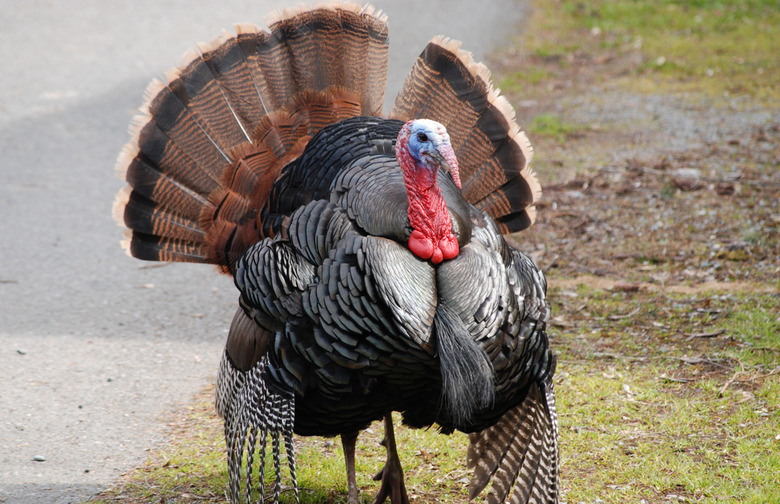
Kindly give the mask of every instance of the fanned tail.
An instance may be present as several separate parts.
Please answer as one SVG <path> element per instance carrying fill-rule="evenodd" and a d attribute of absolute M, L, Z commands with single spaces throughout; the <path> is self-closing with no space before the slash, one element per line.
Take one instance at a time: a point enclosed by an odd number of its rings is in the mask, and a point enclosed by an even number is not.
<path fill-rule="evenodd" d="M 481 210 L 486 212 L 497 222 L 502 233 L 519 231 L 531 225 L 535 218 L 534 204 L 541 196 L 541 187 L 529 165 L 533 152 L 529 141 L 516 122 L 514 110 L 506 99 L 491 84 L 490 72 L 483 64 L 475 62 L 470 53 L 460 49 L 460 43 L 441 37 L 434 37 L 417 59 L 394 103 L 390 117 L 406 120 L 423 117 L 441 122 L 447 129 L 458 159 L 463 193 L 467 200 Z"/>
<path fill-rule="evenodd" d="M 552 381 L 549 377 L 543 384 L 535 383 L 531 385 L 527 396 L 522 403 L 506 412 L 493 426 L 469 435 L 470 441 L 467 458 L 469 467 L 474 469 L 470 484 L 470 499 L 474 498 L 490 485 L 487 502 L 491 504 L 511 503 L 516 504 L 530 502 L 553 504 L 558 502 L 558 477 L 559 465 L 557 444 L 558 440 L 558 426 Z"/>
<path fill-rule="evenodd" d="M 114 209 L 116 221 L 129 229 L 124 245 L 130 255 L 147 260 L 211 263 L 227 271 L 246 249 L 268 232 L 256 218 L 283 166 L 299 155 L 308 139 L 326 125 L 356 115 L 379 115 L 384 98 L 387 63 L 387 26 L 385 16 L 371 8 L 334 2 L 314 9 L 285 10 L 269 19 L 270 32 L 239 24 L 236 35 L 225 35 L 186 55 L 184 65 L 167 73 L 167 82 L 154 81 L 146 91 L 146 102 L 134 123 L 133 140 L 121 151 L 116 168 L 129 185 L 119 193 Z"/>

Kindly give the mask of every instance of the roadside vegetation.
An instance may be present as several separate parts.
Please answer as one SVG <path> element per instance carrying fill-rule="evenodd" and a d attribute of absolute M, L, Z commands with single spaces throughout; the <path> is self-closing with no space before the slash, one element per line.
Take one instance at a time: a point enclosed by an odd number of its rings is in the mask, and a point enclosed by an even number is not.
<path fill-rule="evenodd" d="M 531 63 L 504 75 L 503 85 L 513 87 L 528 84 L 546 87 L 566 85 L 569 78 L 583 78 L 589 85 L 617 84 L 630 89 L 646 91 L 689 91 L 716 97 L 744 95 L 763 103 L 776 103 L 780 95 L 780 64 L 777 55 L 780 45 L 776 32 L 780 22 L 780 8 L 774 0 L 544 0 L 533 3 L 533 20 L 517 45 L 518 49 Z"/>
<path fill-rule="evenodd" d="M 520 249 L 532 254 L 548 276 L 554 316 L 548 329 L 559 358 L 556 386 L 560 424 L 562 502 L 571 504 L 703 502 L 780 503 L 780 211 L 780 37 L 780 7 L 774 0 L 694 1 L 650 0 L 540 0 L 533 2 L 533 18 L 518 38 L 488 61 L 497 82 L 515 106 L 536 150 L 534 165 L 545 188 L 537 222 L 529 231 L 510 237 Z M 226 502 L 227 469 L 221 423 L 213 412 L 213 389 L 171 418 L 171 441 L 95 503 Z M 411 502 L 466 502 L 469 473 L 465 466 L 466 436 L 396 428 Z M 297 438 L 302 503 L 344 503 L 347 484 L 339 439 Z M 371 502 L 379 484 L 371 479 L 384 463 L 381 423 L 359 437 L 357 459 L 362 501 Z"/>

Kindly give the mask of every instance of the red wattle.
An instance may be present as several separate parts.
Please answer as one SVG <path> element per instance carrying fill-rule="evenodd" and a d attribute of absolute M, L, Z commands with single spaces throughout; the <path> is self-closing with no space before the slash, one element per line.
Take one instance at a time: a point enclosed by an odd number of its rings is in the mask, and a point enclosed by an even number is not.
<path fill-rule="evenodd" d="M 459 253 L 459 245 L 454 235 L 451 233 L 444 237 L 440 241 L 438 245 L 438 250 L 440 250 L 442 254 L 444 259 L 451 259 L 456 257 Z"/>
<path fill-rule="evenodd" d="M 418 230 L 414 229 L 412 232 L 409 239 L 408 244 L 409 249 L 416 255 L 422 259 L 430 259 L 434 253 L 434 245 L 431 239 Z"/>

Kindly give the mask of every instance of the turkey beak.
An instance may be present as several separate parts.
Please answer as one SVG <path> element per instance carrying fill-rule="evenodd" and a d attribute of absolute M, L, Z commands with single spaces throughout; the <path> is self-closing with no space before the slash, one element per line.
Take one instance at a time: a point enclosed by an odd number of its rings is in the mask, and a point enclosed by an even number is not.
<path fill-rule="evenodd" d="M 434 157 L 444 169 L 450 172 L 457 187 L 461 190 L 461 184 L 457 159 L 451 145 L 447 144 L 439 145 L 439 148 L 432 153 Z"/>

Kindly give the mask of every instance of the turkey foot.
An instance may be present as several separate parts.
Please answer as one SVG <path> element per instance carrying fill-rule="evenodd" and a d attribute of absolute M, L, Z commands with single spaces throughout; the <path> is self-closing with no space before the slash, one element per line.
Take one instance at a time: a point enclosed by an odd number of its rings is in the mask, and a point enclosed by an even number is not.
<path fill-rule="evenodd" d="M 373 504 L 382 504 L 389 496 L 391 504 L 409 504 L 409 500 L 403 478 L 403 472 L 399 458 L 397 453 L 393 427 L 393 422 L 391 413 L 387 413 L 384 418 L 385 428 L 385 435 L 382 445 L 386 447 L 387 451 L 387 460 L 384 467 L 374 478 L 374 480 L 381 480 L 381 485 L 378 493 Z"/>
<path fill-rule="evenodd" d="M 346 434 L 341 435 L 342 444 L 345 460 L 347 473 L 348 493 L 347 504 L 358 504 L 358 490 L 356 482 L 355 459 L 355 448 L 358 432 Z"/>

